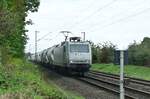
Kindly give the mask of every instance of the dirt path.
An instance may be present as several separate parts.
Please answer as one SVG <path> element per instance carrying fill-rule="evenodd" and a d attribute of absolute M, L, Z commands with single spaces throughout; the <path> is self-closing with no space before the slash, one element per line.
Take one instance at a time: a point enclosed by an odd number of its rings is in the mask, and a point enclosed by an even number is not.
<path fill-rule="evenodd" d="M 49 80 L 53 82 L 58 86 L 64 90 L 71 91 L 72 93 L 76 93 L 84 97 L 86 98 L 84 99 L 119 99 L 119 96 L 113 94 L 98 88 L 96 88 L 85 83 L 70 77 L 63 76 L 51 71 L 46 69 L 46 71 L 44 68 L 44 71 L 46 75 L 45 77 L 44 75 L 44 79 L 47 81 Z"/>

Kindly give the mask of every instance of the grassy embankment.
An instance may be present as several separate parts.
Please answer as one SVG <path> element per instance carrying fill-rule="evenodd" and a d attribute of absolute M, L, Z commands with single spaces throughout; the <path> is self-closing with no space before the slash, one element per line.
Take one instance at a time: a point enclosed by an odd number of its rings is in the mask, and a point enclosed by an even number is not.
<path fill-rule="evenodd" d="M 32 64 L 32 63 L 25 61 L 24 61 L 20 59 L 13 59 L 10 63 L 10 68 L 8 68 L 12 71 L 10 72 L 9 73 L 2 69 L 3 67 L 1 64 L 0 69 L 0 99 L 81 99 L 83 98 L 79 96 L 71 93 L 72 92 L 67 92 L 61 89 L 53 83 L 51 82 L 47 83 L 49 82 L 44 81 L 43 77 L 42 77 L 43 75 L 38 66 Z"/>
<path fill-rule="evenodd" d="M 143 79 L 148 80 L 150 80 L 150 68 L 148 67 L 138 66 L 130 65 L 126 65 L 124 69 L 126 77 L 127 76 Z M 119 66 L 111 64 L 93 64 L 91 69 L 94 70 L 96 70 L 109 73 L 119 74 L 120 68 Z"/>

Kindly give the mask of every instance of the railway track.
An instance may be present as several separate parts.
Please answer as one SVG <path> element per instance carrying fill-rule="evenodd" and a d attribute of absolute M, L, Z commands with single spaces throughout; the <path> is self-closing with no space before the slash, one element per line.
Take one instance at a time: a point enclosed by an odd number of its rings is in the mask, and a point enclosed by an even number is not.
<path fill-rule="evenodd" d="M 94 71 L 90 71 L 84 78 L 77 78 L 80 80 L 97 87 L 102 88 L 104 89 L 112 92 L 117 94 L 121 93 L 119 91 L 119 76 L 115 75 L 113 75 L 106 73 L 98 72 Z M 128 99 L 150 99 L 150 86 L 148 85 L 150 85 L 149 81 L 142 80 L 136 79 L 132 79 L 128 77 L 124 79 L 128 80 L 127 81 L 125 84 L 124 88 L 125 90 L 125 97 Z M 143 88 L 143 86 L 148 86 L 149 88 Z"/>
<path fill-rule="evenodd" d="M 150 81 L 146 80 L 138 79 L 139 78 L 127 77 L 125 75 L 125 81 L 127 81 L 131 83 L 132 82 L 133 83 L 140 84 L 145 86 L 149 86 L 150 88 Z M 91 71 L 88 73 L 93 74 L 99 76 L 103 76 L 116 79 L 119 79 L 119 75 L 107 73 L 98 71 Z"/>

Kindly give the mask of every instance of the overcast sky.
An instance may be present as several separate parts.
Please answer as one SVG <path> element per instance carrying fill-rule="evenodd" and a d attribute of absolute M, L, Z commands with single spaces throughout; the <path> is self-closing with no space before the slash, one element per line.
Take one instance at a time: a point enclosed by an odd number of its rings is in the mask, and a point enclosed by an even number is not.
<path fill-rule="evenodd" d="M 29 14 L 27 20 L 31 18 L 34 24 L 35 25 L 30 25 L 25 27 L 30 31 L 27 34 L 29 38 L 28 42 L 26 46 L 26 52 L 34 52 L 35 31 L 39 31 L 38 35 L 38 39 L 39 39 L 48 33 L 50 34 L 45 37 L 39 41 L 38 42 L 38 51 L 40 51 L 47 48 L 59 43 L 64 40 L 64 35 L 59 33 L 59 32 L 65 30 L 70 31 L 73 33 L 69 35 L 72 36 L 79 36 L 83 37 L 83 33 L 82 35 L 81 32 L 85 32 L 86 34 L 86 40 L 90 40 L 94 42 L 96 44 L 101 42 L 110 41 L 114 44 L 118 46 L 119 49 L 127 48 L 127 46 L 135 40 L 139 42 L 142 41 L 143 37 L 150 37 L 150 0 L 41 0 L 41 3 L 38 12 Z"/>

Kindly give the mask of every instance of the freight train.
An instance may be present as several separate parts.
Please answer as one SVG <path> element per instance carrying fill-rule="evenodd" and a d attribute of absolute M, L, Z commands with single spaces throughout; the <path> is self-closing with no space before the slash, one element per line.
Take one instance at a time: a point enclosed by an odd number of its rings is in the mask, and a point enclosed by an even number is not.
<path fill-rule="evenodd" d="M 91 66 L 92 61 L 91 48 L 90 43 L 86 41 L 81 41 L 81 38 L 79 37 L 70 37 L 69 41 L 65 41 L 60 44 L 56 45 L 55 45 L 42 51 L 37 53 L 35 58 L 35 54 L 32 54 L 29 58 L 29 60 L 33 61 L 38 63 L 45 64 L 50 67 L 52 68 L 59 69 L 64 69 L 70 72 L 74 72 L 79 73 L 82 75 L 84 75 L 84 73 L 89 71 L 89 69 Z"/>

